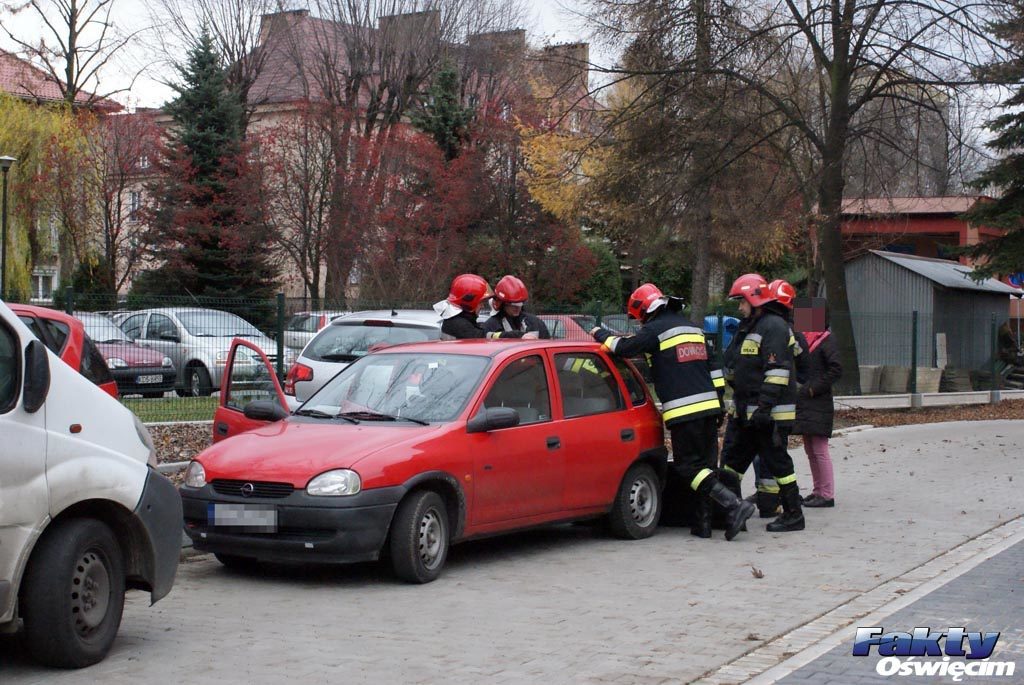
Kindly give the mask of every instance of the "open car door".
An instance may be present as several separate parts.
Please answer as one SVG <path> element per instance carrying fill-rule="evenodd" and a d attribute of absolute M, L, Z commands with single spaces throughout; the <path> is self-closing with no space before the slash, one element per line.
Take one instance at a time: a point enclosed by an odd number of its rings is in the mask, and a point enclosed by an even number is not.
<path fill-rule="evenodd" d="M 271 363 L 263 351 L 249 341 L 241 338 L 233 338 L 221 383 L 219 403 L 214 416 L 213 442 L 217 442 L 224 439 L 270 423 L 270 421 L 246 417 L 244 413 L 246 405 L 257 400 L 276 402 L 285 414 L 289 413 L 285 395 Z"/>

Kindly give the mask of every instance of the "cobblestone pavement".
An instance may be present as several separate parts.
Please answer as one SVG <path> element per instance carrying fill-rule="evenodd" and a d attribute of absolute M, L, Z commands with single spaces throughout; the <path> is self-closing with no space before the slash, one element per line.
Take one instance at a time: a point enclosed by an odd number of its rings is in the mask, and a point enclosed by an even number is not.
<path fill-rule="evenodd" d="M 956 565 L 1005 542 L 1022 529 L 1020 483 L 1012 482 L 1024 437 L 1024 422 L 1003 421 L 909 426 L 852 433 L 832 441 L 837 478 L 837 507 L 807 511 L 806 532 L 768 535 L 761 520 L 751 519 L 749 531 L 728 544 L 719 530 L 710 542 L 692 538 L 685 529 L 663 529 L 651 539 L 633 542 L 611 540 L 593 527 L 563 526 L 456 546 L 441 580 L 424 586 L 401 585 L 377 564 L 324 568 L 267 567 L 262 573 L 232 574 L 206 555 L 182 564 L 173 593 L 151 608 L 143 593 L 130 593 L 118 640 L 106 661 L 80 672 L 42 670 L 22 657 L 16 638 L 0 637 L 0 680 L 4 685 L 167 682 L 194 683 L 515 683 L 679 683 L 703 678 L 725 683 L 727 668 L 748 668 L 743 679 L 768 670 L 835 631 L 898 600 Z M 831 623 L 800 637 L 779 653 L 770 652 L 781 639 L 827 618 Z M 801 451 L 793 449 L 801 484 L 809 489 L 809 471 Z M 976 621 L 986 630 L 1010 629 L 982 612 Z"/>

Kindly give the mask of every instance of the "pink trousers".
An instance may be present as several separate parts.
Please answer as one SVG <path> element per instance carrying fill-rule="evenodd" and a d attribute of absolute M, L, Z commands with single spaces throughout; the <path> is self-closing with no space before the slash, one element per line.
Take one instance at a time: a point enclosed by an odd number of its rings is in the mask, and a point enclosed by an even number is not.
<path fill-rule="evenodd" d="M 813 488 L 812 493 L 826 499 L 834 499 L 834 480 L 833 467 L 829 450 L 829 438 L 822 436 L 805 435 L 803 438 L 804 448 L 808 458 L 813 480 Z"/>

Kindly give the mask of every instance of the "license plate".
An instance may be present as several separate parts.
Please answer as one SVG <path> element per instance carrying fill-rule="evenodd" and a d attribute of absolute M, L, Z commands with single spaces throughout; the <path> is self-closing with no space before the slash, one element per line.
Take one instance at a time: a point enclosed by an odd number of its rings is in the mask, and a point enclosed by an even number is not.
<path fill-rule="evenodd" d="M 221 528 L 229 528 L 251 532 L 261 532 L 272 533 L 277 531 L 277 511 L 273 505 L 246 504 L 208 503 L 208 522 L 210 526 Z"/>
<path fill-rule="evenodd" d="M 163 379 L 163 375 L 142 375 L 137 377 L 137 384 L 145 384 L 160 383 Z"/>

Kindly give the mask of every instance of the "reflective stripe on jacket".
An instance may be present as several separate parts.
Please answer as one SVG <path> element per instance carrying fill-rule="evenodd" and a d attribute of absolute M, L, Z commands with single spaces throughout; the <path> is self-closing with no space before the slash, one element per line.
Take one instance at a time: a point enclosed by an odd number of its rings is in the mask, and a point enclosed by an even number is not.
<path fill-rule="evenodd" d="M 796 384 L 795 357 L 803 353 L 802 347 L 783 318 L 770 311 L 763 311 L 757 319 L 743 321 L 725 354 L 726 376 L 734 390 L 734 401 L 738 411 L 742 410 L 748 418 L 760 407 L 770 410 L 772 417 L 781 424 L 789 425 L 795 420 Z"/>

